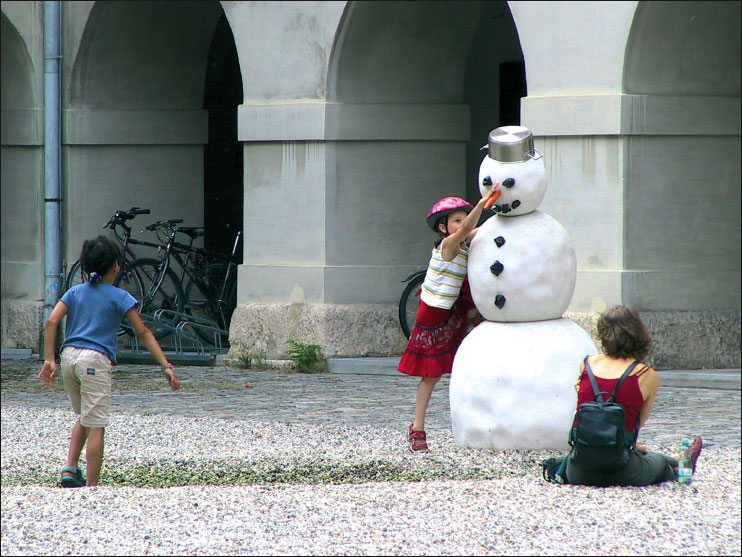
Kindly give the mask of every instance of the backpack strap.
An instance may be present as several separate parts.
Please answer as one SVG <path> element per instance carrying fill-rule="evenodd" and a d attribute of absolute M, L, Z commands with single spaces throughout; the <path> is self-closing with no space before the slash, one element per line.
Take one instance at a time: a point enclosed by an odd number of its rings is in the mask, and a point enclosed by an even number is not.
<path fill-rule="evenodd" d="M 588 356 L 585 356 L 584 363 L 585 369 L 595 395 L 596 402 L 612 402 L 615 398 L 615 394 L 629 376 L 631 372 L 640 362 L 636 360 L 629 366 L 627 368 L 619 379 L 613 391 L 607 401 L 604 400 L 602 395 L 603 393 L 600 389 L 588 362 Z"/>
<path fill-rule="evenodd" d="M 618 390 L 624 382 L 628 377 L 633 369 L 640 363 L 637 359 L 631 364 L 629 365 L 620 378 L 617 383 L 609 399 L 609 401 L 615 400 L 615 395 Z"/>
<path fill-rule="evenodd" d="M 600 402 L 604 402 L 601 391 L 598 385 L 595 377 L 592 371 L 588 362 L 589 355 L 584 358 L 584 365 L 587 375 L 595 396 L 596 401 Z"/>

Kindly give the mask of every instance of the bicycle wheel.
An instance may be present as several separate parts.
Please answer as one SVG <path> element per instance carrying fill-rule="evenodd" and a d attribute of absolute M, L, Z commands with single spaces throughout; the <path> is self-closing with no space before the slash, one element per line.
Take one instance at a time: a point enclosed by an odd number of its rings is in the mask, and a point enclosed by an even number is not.
<path fill-rule="evenodd" d="M 65 279 L 63 292 L 65 292 L 74 286 L 87 282 L 87 276 L 82 272 L 81 265 L 79 259 L 73 263 Z"/>
<path fill-rule="evenodd" d="M 399 316 L 400 324 L 406 338 L 410 338 L 411 331 L 415 324 L 416 320 L 416 316 L 419 306 L 420 295 L 425 276 L 425 272 L 421 272 L 412 278 L 404 289 L 399 301 Z"/>
<path fill-rule="evenodd" d="M 154 294 L 152 300 L 147 301 L 147 296 L 154 282 L 159 279 L 160 268 L 161 264 L 160 260 L 151 258 L 138 258 L 124 267 L 115 280 L 113 286 L 120 286 L 116 283 L 125 280 L 133 282 L 138 279 L 143 289 L 138 295 L 133 292 L 129 292 L 138 300 L 137 308 L 140 314 L 152 317 L 157 310 L 163 309 L 183 312 L 185 298 L 181 284 L 176 274 L 172 269 L 168 268 L 160 286 Z M 150 329 L 158 340 L 164 338 L 172 332 L 167 326 L 174 327 L 180 320 L 180 316 L 176 315 L 161 321 L 165 326 L 150 325 Z M 124 330 L 129 334 L 133 334 L 133 329 L 128 325 L 124 325 Z"/>
<path fill-rule="evenodd" d="M 228 330 L 228 324 L 225 322 L 223 313 L 217 310 L 215 301 L 205 292 L 201 284 L 191 280 L 186 287 L 185 292 L 185 313 L 195 317 L 212 321 L 217 328 Z M 203 341 L 212 346 L 216 344 L 216 340 L 213 333 L 195 327 L 194 330 Z M 228 341 L 227 335 L 221 335 L 221 340 L 222 346 L 226 345 Z"/>
<path fill-rule="evenodd" d="M 113 285 L 127 291 L 139 302 L 143 299 L 146 291 L 138 274 L 125 268 L 121 268 L 114 280 Z M 123 319 L 117 335 L 126 334 L 130 336 L 134 335 L 133 330 L 126 319 Z M 139 304 L 136 308 L 139 309 Z"/>

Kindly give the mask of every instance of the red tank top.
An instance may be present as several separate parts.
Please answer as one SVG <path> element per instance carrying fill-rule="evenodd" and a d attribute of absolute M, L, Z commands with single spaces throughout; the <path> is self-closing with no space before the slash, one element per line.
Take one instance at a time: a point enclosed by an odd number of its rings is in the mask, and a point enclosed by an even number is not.
<path fill-rule="evenodd" d="M 624 382 L 616 394 L 615 401 L 623 406 L 625 410 L 625 430 L 634 432 L 636 421 L 644 401 L 638 382 L 639 377 L 645 373 L 649 368 L 645 366 L 638 373 L 630 375 Z M 583 403 L 596 400 L 586 370 L 583 370 L 580 379 L 578 394 L 577 407 L 581 406 Z M 618 379 L 606 379 L 596 376 L 596 380 L 601 391 L 608 392 L 602 397 L 606 400 L 615 387 Z"/>

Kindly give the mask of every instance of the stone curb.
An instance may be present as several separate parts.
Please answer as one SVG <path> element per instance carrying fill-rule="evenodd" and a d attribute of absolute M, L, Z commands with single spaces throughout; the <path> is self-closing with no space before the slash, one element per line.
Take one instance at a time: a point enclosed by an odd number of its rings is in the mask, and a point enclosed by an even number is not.
<path fill-rule="evenodd" d="M 738 368 L 734 369 L 667 370 L 659 370 L 663 386 L 677 387 L 702 388 L 724 390 L 742 390 L 742 371 Z M 398 376 L 397 365 L 400 357 L 362 357 L 360 358 L 328 358 L 329 373 L 338 374 Z M 32 354 L 31 349 L 2 349 L 2 360 L 39 359 L 39 354 Z M 274 369 L 287 370 L 291 368 L 294 363 L 289 360 L 270 360 L 266 362 L 271 364 Z M 226 354 L 218 354 L 214 360 L 203 365 L 224 365 Z"/>
<path fill-rule="evenodd" d="M 742 374 L 740 369 L 728 369 L 706 370 L 663 370 L 659 371 L 663 386 L 703 388 L 726 390 L 741 390 Z M 394 376 L 399 375 L 397 368 L 399 357 L 380 357 L 376 358 L 332 358 L 328 359 L 330 373 L 341 374 L 380 375 Z"/>

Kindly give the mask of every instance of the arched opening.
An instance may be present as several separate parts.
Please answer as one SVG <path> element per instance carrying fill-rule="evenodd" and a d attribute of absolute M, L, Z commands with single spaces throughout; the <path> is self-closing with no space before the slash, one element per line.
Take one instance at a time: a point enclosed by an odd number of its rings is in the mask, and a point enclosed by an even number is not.
<path fill-rule="evenodd" d="M 519 99 L 526 94 L 524 61 L 515 26 L 506 2 L 463 1 L 459 2 L 371 2 L 349 2 L 339 27 L 331 59 L 328 81 L 328 100 L 342 105 L 347 120 L 359 123 L 354 129 L 340 130 L 328 152 L 328 165 L 332 170 L 327 181 L 327 263 L 384 267 L 371 280 L 376 284 L 387 281 L 388 287 L 374 299 L 391 302 L 399 299 L 399 280 L 426 263 L 433 238 L 425 226 L 425 215 L 432 204 L 443 196 L 458 195 L 476 201 L 479 197 L 477 174 L 483 155 L 478 149 L 487 142 L 488 132 L 499 125 L 519 123 Z M 329 134 L 336 132 L 328 125 Z"/>
<path fill-rule="evenodd" d="M 624 265 L 628 272 L 623 285 L 624 300 L 646 310 L 724 310 L 739 308 L 740 252 L 740 2 L 639 2 L 626 49 L 624 73 L 624 89 L 634 104 L 625 116 L 624 127 L 630 131 L 627 141 L 624 204 Z"/>
<path fill-rule="evenodd" d="M 2 43 L 2 50 L 0 50 L 2 85 L 0 89 L 0 103 L 3 110 L 31 108 L 35 107 L 35 86 L 33 78 L 33 66 L 24 41 L 16 29 L 3 13 L 0 18 L 0 36 Z"/>
<path fill-rule="evenodd" d="M 43 296 L 43 177 L 43 112 L 34 75 L 34 68 L 24 40 L 6 15 L 0 16 L 0 83 L 0 102 L 2 141 L 0 169 L 2 185 L 1 215 L 2 267 L 2 298 L 6 300 L 35 302 Z M 13 335 L 3 328 L 3 346 Z M 36 335 L 39 331 L 28 331 L 25 335 Z"/>
<path fill-rule="evenodd" d="M 152 213 L 134 224 L 137 231 L 153 220 L 183 218 L 185 226 L 205 226 L 208 231 L 206 246 L 229 253 L 232 245 L 225 235 L 225 222 L 241 223 L 241 188 L 241 170 L 236 145 L 236 105 L 241 102 L 241 80 L 235 44 L 221 5 L 217 1 L 167 2 L 127 1 L 119 2 L 97 2 L 90 13 L 72 71 L 65 118 L 66 255 L 70 263 L 81 240 L 97 230 L 115 210 L 136 206 L 151 208 Z M 231 166 L 219 151 L 226 147 L 230 152 Z"/>
<path fill-rule="evenodd" d="M 740 26 L 741 6 L 740 2 L 662 2 L 639 2 L 634 19 L 626 51 L 624 77 L 624 91 L 630 94 L 727 96 L 740 97 Z"/>

